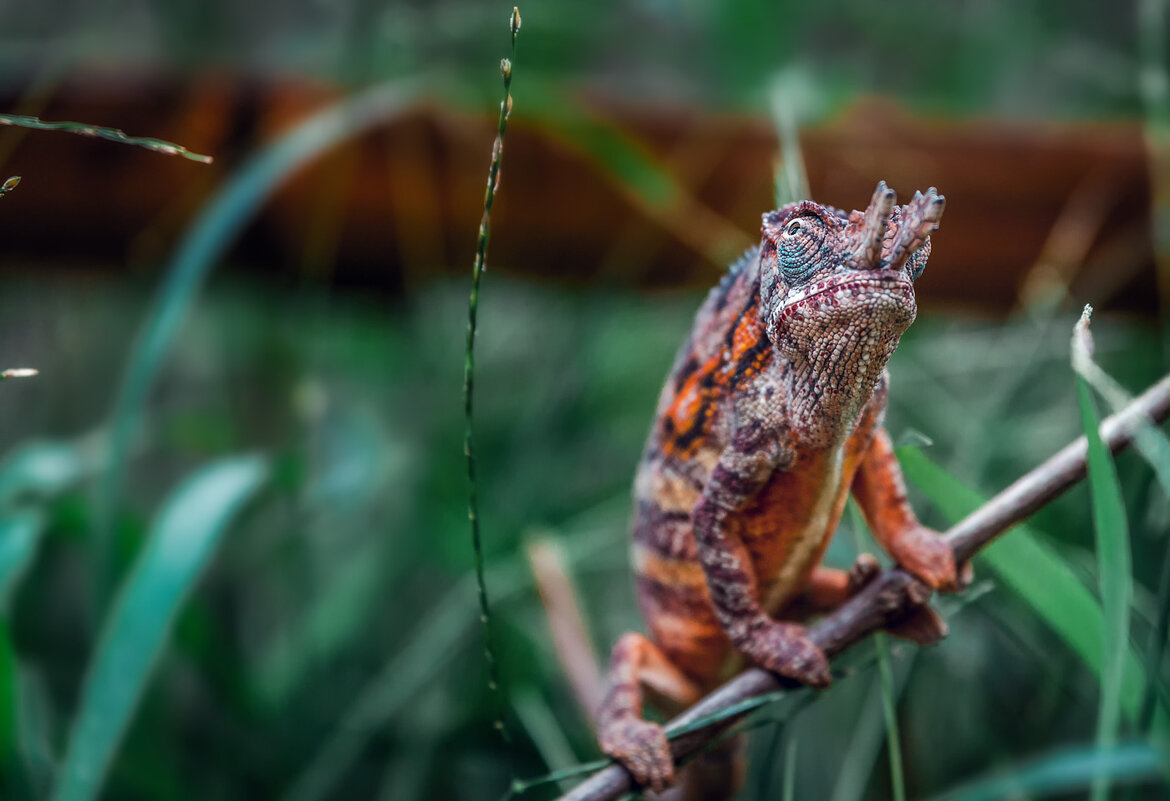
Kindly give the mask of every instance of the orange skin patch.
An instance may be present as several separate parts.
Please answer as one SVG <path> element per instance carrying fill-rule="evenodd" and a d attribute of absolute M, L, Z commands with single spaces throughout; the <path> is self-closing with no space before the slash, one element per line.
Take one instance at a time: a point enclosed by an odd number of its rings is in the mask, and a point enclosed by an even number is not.
<path fill-rule="evenodd" d="M 757 307 L 752 306 L 737 320 L 728 344 L 684 377 L 664 415 L 662 423 L 668 434 L 661 446 L 668 456 L 682 460 L 691 459 L 711 433 L 711 423 L 721 401 L 731 395 L 733 385 L 742 383 L 759 374 L 772 360 L 772 350 L 764 340 Z"/>

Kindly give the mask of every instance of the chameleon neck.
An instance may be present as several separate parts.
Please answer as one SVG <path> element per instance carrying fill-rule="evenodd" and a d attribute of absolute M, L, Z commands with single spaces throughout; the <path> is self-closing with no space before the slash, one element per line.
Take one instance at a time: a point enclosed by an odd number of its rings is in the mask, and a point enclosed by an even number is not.
<path fill-rule="evenodd" d="M 824 448 L 839 444 L 852 430 L 862 408 L 869 399 L 899 340 L 897 336 L 880 336 L 872 329 L 862 328 L 839 333 L 815 344 L 809 351 L 790 360 L 786 378 L 793 433 L 799 442 L 810 447 Z"/>

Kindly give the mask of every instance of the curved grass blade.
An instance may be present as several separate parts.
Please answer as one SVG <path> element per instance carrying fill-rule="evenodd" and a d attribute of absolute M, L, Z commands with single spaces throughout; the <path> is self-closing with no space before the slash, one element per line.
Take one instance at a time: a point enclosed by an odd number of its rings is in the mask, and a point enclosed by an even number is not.
<path fill-rule="evenodd" d="M 571 747 L 551 708 L 538 691 L 532 687 L 524 687 L 515 693 L 513 703 L 516 715 L 550 771 L 560 771 L 579 763 Z M 567 792 L 569 788 L 568 784 L 562 783 L 561 792 Z"/>
<path fill-rule="evenodd" d="M 526 87 L 526 97 L 531 99 L 525 119 L 596 165 L 630 201 L 639 210 L 697 253 L 721 269 L 755 242 L 732 223 L 701 202 L 646 145 L 611 120 L 565 93 L 562 88 L 534 78 Z"/>
<path fill-rule="evenodd" d="M 38 117 L 25 115 L 0 114 L 0 126 L 13 126 L 46 131 L 62 131 L 84 136 L 101 138 L 112 141 L 136 146 L 169 155 L 178 155 L 186 159 L 210 165 L 214 159 L 210 156 L 193 153 L 180 145 L 160 139 L 145 137 L 131 137 L 119 129 L 69 121 L 51 122 L 42 121 Z"/>
<path fill-rule="evenodd" d="M 108 579 L 101 561 L 107 559 L 109 534 L 124 470 L 127 449 L 152 384 L 208 272 L 272 191 L 294 172 L 330 148 L 402 113 L 418 94 L 417 85 L 396 81 L 373 87 L 316 114 L 250 158 L 205 207 L 184 236 L 168 266 L 166 278 L 135 342 L 119 385 L 110 420 L 110 439 L 94 512 L 95 524 L 95 545 L 101 582 Z"/>
<path fill-rule="evenodd" d="M 1100 605 L 1056 550 L 1034 531 L 1021 524 L 1002 536 L 981 552 L 979 560 L 993 570 L 1002 582 L 1033 608 L 1037 614 L 1079 657 L 1100 678 L 1104 670 L 1103 648 L 1107 635 Z M 916 448 L 899 448 L 897 454 L 908 480 L 920 489 L 949 522 L 955 522 L 981 506 L 986 499 L 935 464 Z M 1135 651 L 1123 648 L 1124 669 L 1121 682 L 1120 703 L 1126 719 L 1137 720 L 1144 686 L 1142 663 Z"/>
<path fill-rule="evenodd" d="M 880 694 L 885 725 L 891 777 L 891 794 L 894 801 L 905 801 L 906 797 L 903 770 L 901 745 L 897 717 L 897 693 L 891 668 L 889 650 L 884 635 L 879 634 L 875 639 L 879 673 Z"/>
<path fill-rule="evenodd" d="M 782 792 L 782 801 L 795 801 L 795 783 L 797 762 L 796 761 L 798 742 L 797 738 L 793 736 L 789 738 L 785 751 L 783 785 Z"/>
<path fill-rule="evenodd" d="M 1121 696 L 1128 642 L 1133 591 L 1129 531 L 1120 485 L 1113 459 L 1101 441 L 1099 430 L 1100 421 L 1087 383 L 1078 375 L 1076 385 L 1082 425 L 1087 439 L 1088 474 L 1098 561 L 1098 571 L 1106 636 L 1103 642 L 1103 668 L 1101 676 L 1101 694 L 1096 743 L 1101 750 L 1107 750 L 1117 743 L 1121 719 Z M 1108 796 L 1108 775 L 1103 773 L 1093 782 L 1092 797 L 1095 801 L 1104 801 Z"/>
<path fill-rule="evenodd" d="M 83 687 L 80 704 L 54 794 L 55 801 L 87 801 L 96 797 L 138 703 L 149 682 L 153 666 L 166 645 L 173 622 L 234 516 L 262 485 L 268 474 L 267 462 L 258 457 L 241 457 L 214 463 L 190 477 L 174 491 L 152 525 L 150 533 L 107 618 Z"/>
<path fill-rule="evenodd" d="M 1145 742 L 1134 742 L 1103 750 L 1091 747 L 1066 748 L 1016 765 L 1009 769 L 976 779 L 934 797 L 928 801 L 1001 801 L 1001 799 L 1067 793 L 1085 789 L 1097 775 L 1104 775 L 1119 783 L 1134 784 L 1159 779 L 1163 767 L 1160 753 Z"/>
<path fill-rule="evenodd" d="M 0 618 L 0 776 L 12 777 L 17 757 L 17 737 L 19 688 L 17 662 L 6 619 Z M 0 787 L 7 785 L 9 780 L 0 781 Z"/>
<path fill-rule="evenodd" d="M 285 801 L 314 801 L 327 795 L 346 768 L 350 766 L 374 733 L 402 709 L 435 675 L 435 665 L 451 658 L 454 651 L 476 621 L 467 614 L 468 605 L 474 603 L 476 591 L 474 576 L 468 575 L 454 586 L 416 627 L 417 634 L 391 656 L 380 672 L 367 683 L 338 724 L 291 784 L 284 796 Z M 499 588 L 495 600 L 497 605 L 531 588 L 534 579 L 523 554 L 513 554 L 487 567 L 484 581 Z M 570 562 L 612 557 L 618 549 L 614 533 L 587 528 L 560 542 Z"/>
<path fill-rule="evenodd" d="M 1139 718 L 1139 727 L 1149 730 L 1154 718 L 1156 685 L 1159 680 L 1157 666 L 1162 664 L 1170 623 L 1170 540 L 1166 541 L 1158 592 L 1158 611 L 1147 647 L 1146 664 L 1150 666 Z M 1092 386 L 1115 411 L 1129 403 L 1131 395 L 1093 360 L 1094 343 L 1089 326 L 1092 310 L 1091 306 L 1086 306 L 1074 331 L 1072 354 L 1072 364 L 1080 379 Z M 1146 421 L 1134 432 L 1134 446 L 1151 466 L 1165 493 L 1170 494 L 1170 442 L 1160 428 L 1151 421 Z"/>
<path fill-rule="evenodd" d="M 798 133 L 795 97 L 789 82 L 780 77 L 774 81 L 770 95 L 770 103 L 773 125 L 780 144 L 780 152 L 774 170 L 774 204 L 777 209 L 787 204 L 811 198 L 811 193 Z"/>
<path fill-rule="evenodd" d="M 31 510 L 0 519 L 0 615 L 6 615 L 10 600 L 16 588 L 35 556 L 44 525 L 44 517 L 39 511 Z"/>

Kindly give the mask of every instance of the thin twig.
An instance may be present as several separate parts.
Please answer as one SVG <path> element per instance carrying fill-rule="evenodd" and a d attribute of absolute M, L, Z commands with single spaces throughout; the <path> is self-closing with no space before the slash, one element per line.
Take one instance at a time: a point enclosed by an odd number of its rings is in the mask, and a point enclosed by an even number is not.
<path fill-rule="evenodd" d="M 958 561 L 967 561 L 1000 534 L 1047 504 L 1086 475 L 1086 439 L 1080 437 L 1005 489 L 946 533 Z M 904 616 L 911 608 L 929 601 L 930 590 L 899 567 L 885 571 L 856 596 L 810 629 L 810 636 L 831 658 Z M 737 719 L 729 716 L 701 728 L 687 730 L 696 721 L 756 697 L 798 684 L 753 667 L 713 692 L 668 724 L 668 732 L 687 731 L 670 742 L 676 763 L 692 755 Z M 1149 388 L 1124 410 L 1106 419 L 1100 427 L 1101 439 L 1113 453 L 1129 445 L 1135 429 L 1146 420 L 1163 421 L 1170 412 L 1170 374 Z M 615 801 L 634 787 L 626 770 L 615 764 L 607 767 L 564 796 L 560 801 Z"/>
<path fill-rule="evenodd" d="M 504 88 L 504 98 L 500 106 L 497 135 L 494 141 L 484 200 L 484 209 L 479 228 L 473 270 L 473 278 L 469 301 L 469 311 L 465 350 L 464 397 L 465 433 L 464 444 L 468 481 L 468 514 L 475 560 L 475 570 L 482 623 L 484 630 L 484 651 L 489 671 L 489 686 L 498 706 L 495 727 L 506 742 L 511 742 L 503 720 L 503 703 L 499 685 L 498 668 L 494 655 L 489 599 L 485 582 L 482 542 L 479 525 L 473 435 L 474 345 L 477 327 L 478 295 L 490 234 L 490 215 L 498 186 L 504 138 L 512 106 L 510 89 L 517 34 L 521 24 L 518 8 L 514 8 L 510 20 L 511 42 L 511 59 L 502 59 L 500 67 Z"/>

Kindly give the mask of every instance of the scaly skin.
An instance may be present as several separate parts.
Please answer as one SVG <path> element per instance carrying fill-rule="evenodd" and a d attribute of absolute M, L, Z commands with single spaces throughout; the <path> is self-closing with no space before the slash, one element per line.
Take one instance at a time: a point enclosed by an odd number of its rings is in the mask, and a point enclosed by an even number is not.
<path fill-rule="evenodd" d="M 849 214 L 805 200 L 763 215 L 762 243 L 739 260 L 703 304 L 662 393 L 654 425 L 636 476 L 632 548 L 639 602 L 651 636 L 628 634 L 615 646 L 599 721 L 602 750 L 624 763 L 639 784 L 660 791 L 674 782 L 673 768 L 662 727 L 642 719 L 642 687 L 652 688 L 668 705 L 685 706 L 750 662 L 817 688 L 830 683 L 829 663 L 796 620 L 836 607 L 877 572 L 871 556 L 848 574 L 819 566 L 851 488 L 878 542 L 893 558 L 933 588 L 953 591 L 962 583 L 948 546 L 920 524 L 907 503 L 902 478 L 882 423 L 886 402 L 886 362 L 917 313 L 913 285 L 925 265 L 945 201 L 932 189 L 902 207 L 882 181 L 866 211 Z M 901 633 L 921 641 L 942 635 L 938 620 L 927 614 Z"/>

